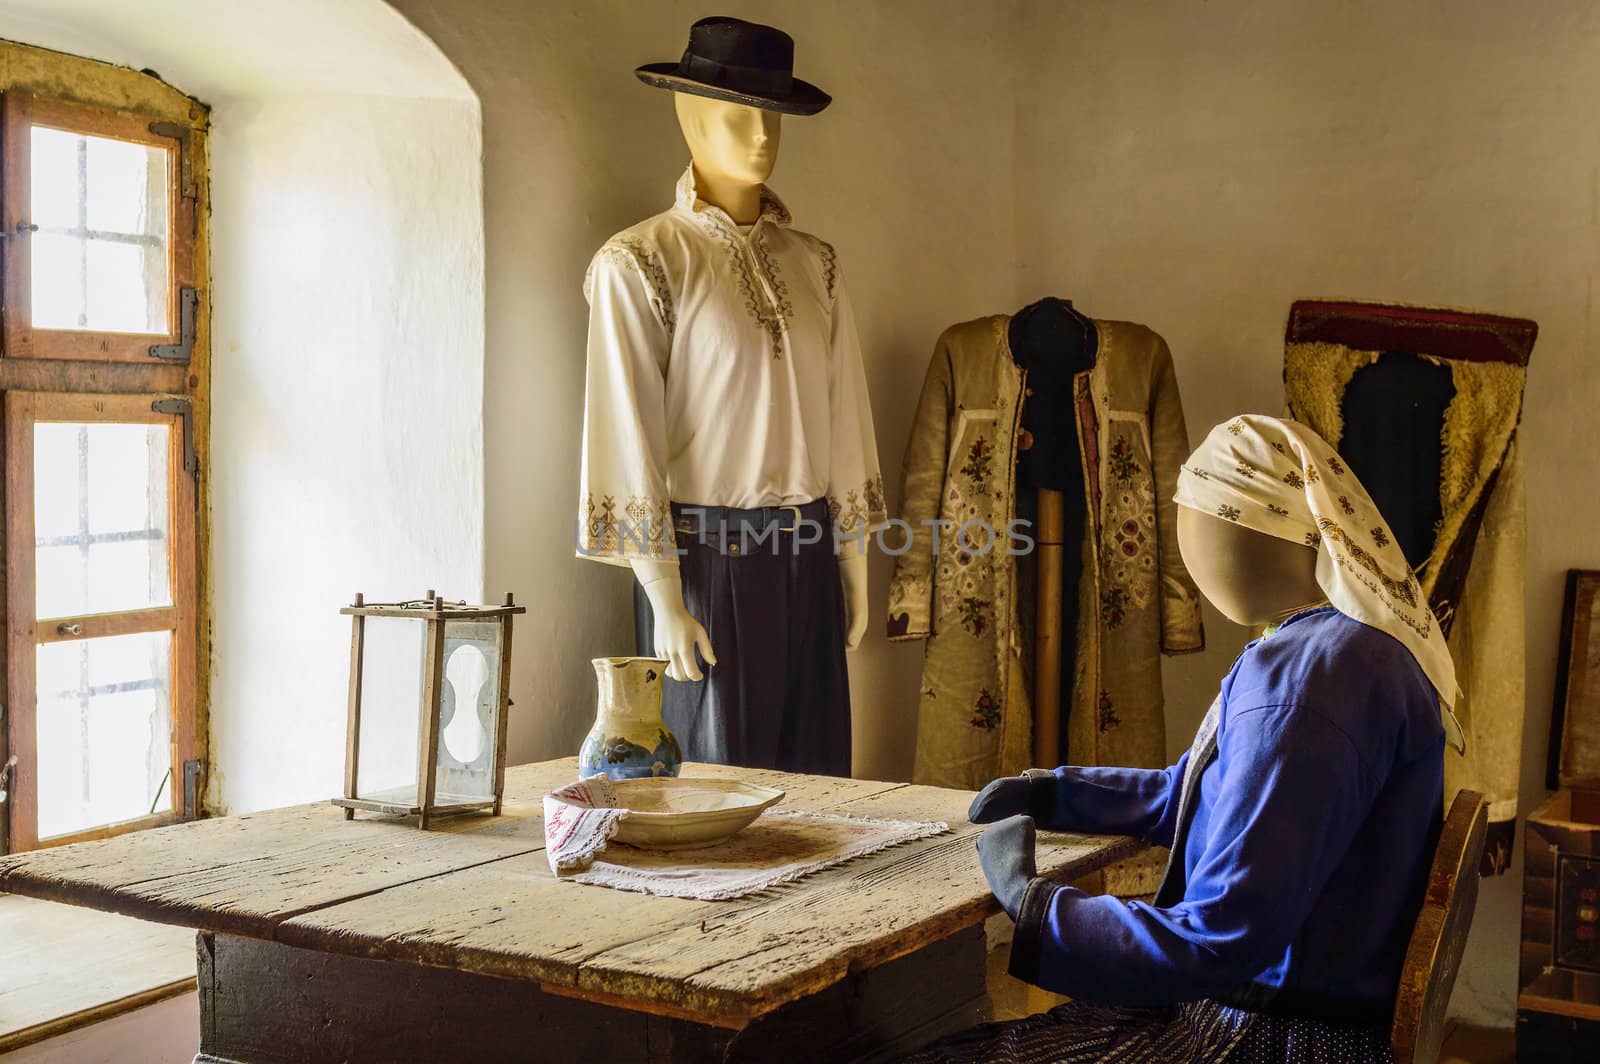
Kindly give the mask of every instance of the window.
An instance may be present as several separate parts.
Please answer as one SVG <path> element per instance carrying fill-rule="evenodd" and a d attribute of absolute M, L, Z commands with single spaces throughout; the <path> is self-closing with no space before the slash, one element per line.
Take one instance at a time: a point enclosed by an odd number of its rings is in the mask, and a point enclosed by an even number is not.
<path fill-rule="evenodd" d="M 199 467 L 196 405 L 204 405 L 203 364 L 196 364 L 198 201 L 192 153 L 197 132 L 161 116 L 90 107 L 7 90 L 0 127 L 0 220 L 4 220 L 0 369 L 4 434 L 6 681 L 1 852 L 103 836 L 195 815 L 203 773 L 199 662 Z"/>
<path fill-rule="evenodd" d="M 194 327 L 194 205 L 192 172 L 186 175 L 188 128 L 142 116 L 44 100 L 24 93 L 10 93 L 5 97 L 3 211 L 6 237 L 4 343 L 5 357 L 128 361 L 146 363 L 154 359 L 188 361 Z"/>

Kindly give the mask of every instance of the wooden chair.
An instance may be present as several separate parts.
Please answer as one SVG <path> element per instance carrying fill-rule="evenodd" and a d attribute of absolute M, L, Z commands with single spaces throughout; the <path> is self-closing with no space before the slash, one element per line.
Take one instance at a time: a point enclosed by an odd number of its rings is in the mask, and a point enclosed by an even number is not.
<path fill-rule="evenodd" d="M 1488 803 L 1479 792 L 1463 790 L 1455 798 L 1443 824 L 1430 871 L 1427 892 L 1409 944 L 1400 979 L 1390 1040 L 1397 1064 L 1435 1064 L 1446 1032 L 1446 1012 L 1468 935 L 1478 894 L 1479 867 L 1485 847 Z"/>

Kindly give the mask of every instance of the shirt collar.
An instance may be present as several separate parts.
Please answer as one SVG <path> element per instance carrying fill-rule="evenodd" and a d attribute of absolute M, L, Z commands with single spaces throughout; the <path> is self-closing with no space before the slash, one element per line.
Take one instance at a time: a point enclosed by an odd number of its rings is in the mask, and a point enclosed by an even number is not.
<path fill-rule="evenodd" d="M 724 221 L 731 226 L 735 224 L 723 210 L 700 199 L 696 191 L 694 168 L 691 162 L 677 182 L 675 193 L 675 204 L 677 208 L 690 213 L 699 213 L 712 216 Z M 760 196 L 761 212 L 757 222 L 763 220 L 781 227 L 789 227 L 792 223 L 792 216 L 780 197 L 768 185 L 762 185 Z"/>

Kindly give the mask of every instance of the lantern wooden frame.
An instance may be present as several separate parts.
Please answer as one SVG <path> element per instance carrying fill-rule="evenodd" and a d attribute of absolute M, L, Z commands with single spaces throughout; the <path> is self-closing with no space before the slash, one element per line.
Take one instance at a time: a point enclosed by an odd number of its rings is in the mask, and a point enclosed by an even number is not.
<path fill-rule="evenodd" d="M 359 592 L 353 604 L 339 611 L 352 617 L 351 652 L 344 793 L 330 802 L 344 808 L 345 819 L 352 819 L 357 810 L 418 817 L 418 827 L 426 830 L 434 817 L 484 811 L 499 816 L 503 801 L 513 616 L 527 611 L 508 594 L 501 606 L 471 606 L 463 602 L 447 603 L 430 589 L 423 599 L 409 602 L 367 604 Z M 423 678 L 418 734 L 417 785 L 414 802 L 358 796 L 365 622 L 368 617 L 407 618 L 425 623 Z M 438 804 L 436 790 L 441 732 L 447 622 L 477 622 L 498 621 L 501 629 L 492 766 L 492 796 L 480 801 Z"/>

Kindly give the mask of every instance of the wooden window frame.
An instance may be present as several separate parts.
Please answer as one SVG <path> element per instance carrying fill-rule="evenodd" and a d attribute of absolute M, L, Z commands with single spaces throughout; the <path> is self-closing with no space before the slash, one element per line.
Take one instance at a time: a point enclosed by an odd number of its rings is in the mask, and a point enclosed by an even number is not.
<path fill-rule="evenodd" d="M 87 60 L 0 41 L 0 55 L 24 58 L 50 74 L 50 84 L 75 84 L 76 100 L 58 100 L 34 91 L 38 86 L 0 65 L 0 394 L 0 481 L 6 572 L 0 575 L 0 608 L 6 612 L 7 636 L 0 644 L 0 789 L 0 854 L 112 835 L 202 815 L 208 765 L 209 628 L 203 613 L 210 594 L 205 560 L 210 540 L 205 464 L 209 455 L 209 297 L 203 285 L 208 259 L 207 107 L 134 71 L 113 70 Z M 72 407 L 97 416 L 77 420 L 169 421 L 174 429 L 170 480 L 172 612 L 139 611 L 82 618 L 85 638 L 169 626 L 173 634 L 171 811 L 45 840 L 37 840 L 36 653 L 31 427 L 42 403 L 50 420 Z M 28 242 L 31 133 L 34 124 L 144 144 L 169 151 L 168 328 L 167 334 L 32 329 Z M 18 527 L 16 507 L 26 502 L 27 530 Z"/>
<path fill-rule="evenodd" d="M 196 485 L 185 465 L 185 413 L 156 411 L 154 404 L 162 398 L 145 395 L 99 395 L 10 391 L 4 396 L 5 442 L 7 610 L 7 682 L 12 749 L 34 750 L 36 738 L 36 655 L 39 644 L 163 630 L 171 632 L 169 702 L 171 741 L 170 811 L 40 840 L 37 831 L 38 808 L 37 767 L 32 757 L 18 759 L 9 802 L 13 850 L 53 846 L 175 822 L 184 815 L 185 763 L 200 756 L 194 713 L 183 710 L 194 705 L 197 678 L 196 570 L 181 561 L 195 556 Z M 34 470 L 34 429 L 39 423 L 160 424 L 168 425 L 168 556 L 172 604 L 134 610 L 42 619 L 37 617 L 35 573 Z M 76 623 L 82 631 L 70 635 L 58 629 Z"/>
<path fill-rule="evenodd" d="M 3 335 L 4 357 L 150 363 L 156 360 L 152 347 L 181 348 L 184 342 L 184 288 L 194 289 L 196 219 L 191 158 L 186 150 L 187 137 L 155 132 L 152 127 L 171 126 L 150 116 L 48 99 L 27 92 L 9 91 L 0 103 L 4 151 L 0 179 L 0 222 L 3 226 Z M 140 144 L 168 152 L 167 332 L 141 333 L 35 328 L 32 322 L 31 213 L 31 128 L 36 125 Z"/>

